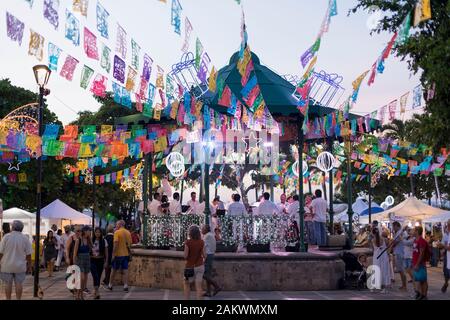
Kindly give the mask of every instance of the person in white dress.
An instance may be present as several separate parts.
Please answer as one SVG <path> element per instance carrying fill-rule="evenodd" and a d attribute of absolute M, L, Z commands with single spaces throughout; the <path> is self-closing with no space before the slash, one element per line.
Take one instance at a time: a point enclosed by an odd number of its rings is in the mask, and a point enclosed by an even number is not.
<path fill-rule="evenodd" d="M 373 240 L 372 238 L 373 252 L 373 265 L 379 267 L 380 273 L 380 283 L 381 287 L 376 289 L 382 289 L 382 293 L 387 293 L 387 289 L 391 286 L 391 275 L 389 257 L 387 249 L 386 251 L 387 244 L 385 239 L 380 234 L 378 228 L 374 228 L 372 231 Z"/>

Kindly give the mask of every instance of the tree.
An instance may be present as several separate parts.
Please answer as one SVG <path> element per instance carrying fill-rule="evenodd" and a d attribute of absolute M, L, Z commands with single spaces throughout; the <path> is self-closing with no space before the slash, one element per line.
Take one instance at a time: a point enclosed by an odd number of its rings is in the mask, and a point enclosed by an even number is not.
<path fill-rule="evenodd" d="M 0 179 L 0 196 L 3 200 L 5 208 L 12 207 L 18 207 L 33 211 L 36 209 L 36 192 L 37 170 L 37 161 L 31 158 L 31 161 L 20 164 L 20 173 L 25 173 L 27 177 L 27 182 L 10 184 L 4 179 Z M 67 161 L 59 161 L 49 157 L 44 159 L 43 164 L 42 205 L 46 205 L 56 199 L 60 193 L 63 183 L 64 165 Z M 19 87 L 12 85 L 9 79 L 4 79 L 0 81 L 0 118 L 2 118 L 15 109 L 26 104 L 36 102 L 38 97 L 37 94 Z M 61 124 L 54 113 L 45 108 L 44 111 L 44 123 L 48 123 Z M 7 163 L 0 163 L 0 176 L 5 177 L 9 174 L 18 172 L 8 170 L 9 166 Z"/>
<path fill-rule="evenodd" d="M 407 41 L 393 48 L 396 55 L 407 62 L 410 70 L 415 73 L 422 71 L 421 78 L 421 84 L 425 89 L 423 97 L 428 98 L 427 90 L 434 89 L 434 96 L 426 101 L 425 114 L 420 117 L 421 121 L 416 123 L 421 127 L 418 131 L 427 133 L 427 143 L 437 152 L 443 147 L 450 146 L 450 137 L 447 133 L 450 126 L 450 110 L 448 106 L 450 102 L 450 77 L 448 77 L 448 71 L 450 67 L 450 47 L 448 41 L 450 37 L 450 0 L 431 0 L 431 6 L 432 18 L 422 22 L 412 30 L 412 34 Z M 396 32 L 408 14 L 414 14 L 414 10 L 417 0 L 359 0 L 359 3 L 350 11 L 366 10 L 375 6 L 386 14 L 374 31 L 378 33 L 383 31 Z"/>

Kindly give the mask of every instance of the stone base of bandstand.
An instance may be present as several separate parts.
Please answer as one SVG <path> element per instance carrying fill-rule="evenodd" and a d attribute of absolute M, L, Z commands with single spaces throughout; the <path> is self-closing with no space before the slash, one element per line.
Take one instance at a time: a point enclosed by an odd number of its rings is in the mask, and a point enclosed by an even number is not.
<path fill-rule="evenodd" d="M 287 291 L 330 290 L 338 289 L 339 280 L 343 278 L 345 266 L 338 253 L 329 253 L 325 255 L 309 253 L 276 252 L 278 253 L 216 253 L 213 271 L 214 278 L 222 287 L 226 291 Z M 129 285 L 162 289 L 183 290 L 184 259 L 182 251 L 166 250 L 133 249 L 133 258 L 129 266 Z"/>

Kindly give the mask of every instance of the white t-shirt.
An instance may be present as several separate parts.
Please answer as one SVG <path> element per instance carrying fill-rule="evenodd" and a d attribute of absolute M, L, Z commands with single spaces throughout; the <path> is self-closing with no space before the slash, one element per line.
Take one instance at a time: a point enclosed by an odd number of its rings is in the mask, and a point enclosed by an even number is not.
<path fill-rule="evenodd" d="M 150 215 L 159 215 L 160 213 L 158 209 L 158 208 L 161 204 L 161 202 L 155 199 L 153 199 L 149 205 L 148 203 L 148 209 L 150 213 Z"/>
<path fill-rule="evenodd" d="M 247 212 L 245 207 L 242 203 L 238 202 L 234 202 L 230 204 L 228 208 L 227 214 L 231 216 L 242 216 L 246 214 Z"/>
<path fill-rule="evenodd" d="M 60 250 L 65 250 L 65 246 L 69 237 L 72 233 L 71 231 L 69 234 L 69 235 L 65 233 L 62 234 L 60 238 L 61 242 L 60 246 Z"/>
<path fill-rule="evenodd" d="M 279 212 L 282 213 L 288 212 L 288 206 L 289 206 L 287 202 L 283 203 L 285 204 L 281 203 L 280 203 L 277 205 L 278 209 Z"/>
<path fill-rule="evenodd" d="M 270 200 L 265 200 L 259 205 L 258 210 L 258 214 L 261 215 L 265 215 L 270 216 L 274 214 L 278 214 L 279 212 L 279 208 Z"/>
<path fill-rule="evenodd" d="M 311 202 L 311 206 L 314 214 L 313 221 L 320 222 L 326 222 L 327 207 L 327 203 L 324 199 L 320 197 L 321 198 L 316 198 Z"/>
<path fill-rule="evenodd" d="M 180 203 L 178 200 L 172 199 L 174 200 L 170 201 L 169 208 L 169 213 L 173 215 L 178 214 L 182 212 L 181 204 Z"/>
<path fill-rule="evenodd" d="M 413 250 L 414 238 L 415 237 L 410 237 L 408 241 L 407 236 L 404 236 L 403 241 L 402 239 L 403 247 L 403 253 L 404 259 L 412 259 Z"/>
<path fill-rule="evenodd" d="M 56 240 L 56 247 L 55 245 L 56 250 L 60 250 L 61 246 L 61 236 L 57 235 L 55 231 L 54 234 L 54 236 Z"/>
<path fill-rule="evenodd" d="M 189 206 L 188 213 L 197 214 L 203 213 L 202 212 L 202 211 L 200 203 L 197 201 L 193 201 L 192 199 L 187 202 L 187 206 Z"/>
<path fill-rule="evenodd" d="M 216 251 L 216 240 L 214 235 L 212 232 L 208 232 L 204 237 L 204 241 L 206 254 L 214 254 Z"/>
<path fill-rule="evenodd" d="M 9 273 L 23 273 L 27 271 L 26 258 L 27 255 L 31 255 L 32 247 L 28 237 L 20 232 L 16 231 L 12 231 L 4 236 L 0 244 L 0 252 L 3 256 L 0 262 L 0 272 Z"/>

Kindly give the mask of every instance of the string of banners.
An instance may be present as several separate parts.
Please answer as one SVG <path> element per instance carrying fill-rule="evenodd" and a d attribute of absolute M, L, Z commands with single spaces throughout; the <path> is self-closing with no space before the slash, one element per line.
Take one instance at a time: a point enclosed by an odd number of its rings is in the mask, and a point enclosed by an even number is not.
<path fill-rule="evenodd" d="M 79 84 L 82 89 L 89 89 L 95 96 L 104 97 L 109 86 L 115 94 L 115 101 L 131 109 L 131 101 L 136 101 L 138 111 L 143 111 L 142 106 L 144 102 L 151 106 L 154 100 L 152 95 L 157 88 L 160 99 L 157 106 L 163 108 L 173 100 L 174 94 L 174 81 L 162 67 L 156 64 L 151 56 L 144 51 L 134 38 L 130 36 L 120 23 L 116 22 L 116 38 L 112 36 L 113 21 L 108 11 L 98 0 L 94 8 L 90 4 L 89 0 L 72 0 L 72 8 L 61 8 L 59 0 L 45 0 L 42 13 L 43 18 L 48 24 L 50 28 L 62 33 L 65 39 L 72 45 L 74 50 L 81 46 L 84 54 L 88 59 L 88 63 L 82 65 L 75 54 L 67 52 L 64 59 L 61 46 L 50 40 L 46 40 L 42 33 L 30 26 L 29 31 L 28 55 L 35 57 L 39 61 L 44 61 L 46 53 L 49 68 L 68 81 L 74 81 L 75 74 L 79 75 Z M 6 15 L 6 34 L 9 39 L 21 46 L 25 36 L 25 22 L 7 10 Z M 182 8 L 178 0 L 172 0 L 172 23 L 178 32 L 181 25 L 181 16 Z M 189 51 L 193 28 L 187 16 L 185 18 L 185 37 L 182 49 L 183 53 Z M 196 66 L 200 68 L 200 63 L 210 59 L 197 36 L 196 43 Z M 96 12 L 96 31 L 83 24 L 92 10 Z M 25 0 L 34 11 L 33 1 Z M 208 67 L 201 69 L 208 72 Z M 166 97 L 166 87 L 169 92 Z"/>
<path fill-rule="evenodd" d="M 106 183 L 119 184 L 123 183 L 131 179 L 135 179 L 139 178 L 142 174 L 142 164 L 140 163 L 130 167 L 112 172 L 105 174 L 95 175 L 95 182 L 97 185 Z M 79 161 L 76 166 L 67 166 L 67 178 L 72 179 L 76 184 L 84 182 L 88 184 L 92 184 L 94 177 L 93 170 L 89 169 L 86 163 L 83 163 L 83 161 Z"/>
<path fill-rule="evenodd" d="M 389 56 L 394 45 L 400 45 L 405 43 L 409 37 L 412 17 L 414 16 L 414 26 L 431 18 L 431 13 L 430 0 L 418 0 L 413 11 L 408 13 L 404 19 L 397 32 L 395 32 L 391 39 L 373 64 L 371 68 L 365 71 L 352 82 L 353 92 L 341 105 L 339 109 L 343 110 L 344 114 L 342 121 L 348 120 L 349 111 L 356 103 L 361 85 L 366 76 L 370 73 L 367 84 L 370 86 L 374 83 L 376 75 L 384 73 L 385 65 L 385 61 Z M 308 114 L 309 94 L 313 79 L 312 75 L 314 70 L 314 66 L 317 61 L 317 53 L 320 46 L 321 37 L 319 36 L 314 44 L 303 54 L 301 59 L 303 68 L 309 61 L 309 64 L 304 75 L 298 85 L 294 94 L 298 99 L 298 109 L 305 117 L 303 128 L 306 135 L 309 132 L 318 130 L 317 124 L 321 122 L 330 128 L 335 125 L 325 121 L 333 120 L 326 116 L 322 121 L 316 120 L 312 124 L 308 118 Z M 370 121 L 370 117 L 374 119 L 378 118 L 383 123 L 387 109 L 389 112 L 388 116 L 391 122 L 395 117 L 397 105 L 397 99 L 387 105 L 380 108 L 365 116 L 368 120 L 359 120 L 359 123 L 352 122 L 352 127 L 361 126 L 361 122 Z M 326 15 L 322 25 L 320 35 L 322 35 L 324 31 L 328 31 L 329 21 L 333 11 L 336 7 L 334 2 L 330 0 Z M 421 106 L 421 100 L 422 90 L 421 86 L 416 86 L 413 92 L 413 109 Z M 404 94 L 400 99 L 400 114 L 404 115 L 408 94 Z M 434 83 L 428 90 L 428 99 L 432 99 L 434 95 Z M 369 124 L 365 127 L 369 128 Z"/>

